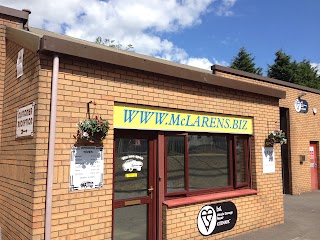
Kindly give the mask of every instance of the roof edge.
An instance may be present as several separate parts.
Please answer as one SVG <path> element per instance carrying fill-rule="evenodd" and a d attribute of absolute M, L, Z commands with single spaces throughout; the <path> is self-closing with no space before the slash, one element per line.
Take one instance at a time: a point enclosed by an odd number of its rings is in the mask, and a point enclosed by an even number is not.
<path fill-rule="evenodd" d="M 239 76 L 242 77 L 250 78 L 256 80 L 270 83 L 283 86 L 314 93 L 319 94 L 320 94 L 320 90 L 319 90 L 304 86 L 293 83 L 288 82 L 281 80 L 271 78 L 247 72 L 218 65 L 213 65 L 211 68 L 214 75 L 216 71 L 217 71 L 226 73 Z"/>
<path fill-rule="evenodd" d="M 33 52 L 38 52 L 39 48 L 40 50 L 40 45 L 41 37 L 38 35 L 25 30 L 11 27 L 8 26 L 6 32 L 6 39 L 7 39 L 18 44 L 19 45 L 32 51 Z"/>
<path fill-rule="evenodd" d="M 152 59 L 148 56 L 142 57 L 145 55 L 137 54 L 128 54 L 124 52 L 113 51 L 106 49 L 99 48 L 95 46 L 46 35 L 42 35 L 40 47 L 40 52 L 54 52 L 92 60 L 121 66 L 164 75 L 193 81 L 232 89 L 244 91 L 277 98 L 285 98 L 286 94 L 285 91 L 279 90 L 269 87 L 262 86 L 252 83 L 245 83 L 235 80 L 214 75 L 211 71 L 208 71 L 170 62 L 159 59 Z"/>
<path fill-rule="evenodd" d="M 0 6 L 0 14 L 3 14 L 8 16 L 17 18 L 23 20 L 23 22 L 27 22 L 28 21 L 29 13 L 29 12 L 17 10 L 15 9 L 3 6 Z"/>

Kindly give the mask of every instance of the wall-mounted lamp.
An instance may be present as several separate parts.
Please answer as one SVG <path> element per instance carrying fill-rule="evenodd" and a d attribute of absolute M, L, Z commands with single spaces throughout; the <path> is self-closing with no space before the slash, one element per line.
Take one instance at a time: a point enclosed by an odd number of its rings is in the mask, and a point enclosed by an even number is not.
<path fill-rule="evenodd" d="M 315 108 L 312 109 L 313 111 L 314 116 L 317 112 L 317 108 Z"/>
<path fill-rule="evenodd" d="M 305 160 L 305 155 L 301 155 L 299 156 L 300 158 L 300 164 L 304 164 L 303 163 Z"/>
<path fill-rule="evenodd" d="M 297 98 L 300 99 L 301 97 L 306 95 L 308 93 L 304 92 L 301 92 L 298 96 Z"/>

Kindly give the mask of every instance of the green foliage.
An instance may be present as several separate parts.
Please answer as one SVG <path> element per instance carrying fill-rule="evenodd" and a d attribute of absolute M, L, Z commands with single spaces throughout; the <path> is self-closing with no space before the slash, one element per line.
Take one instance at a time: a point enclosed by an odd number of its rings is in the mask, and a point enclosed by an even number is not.
<path fill-rule="evenodd" d="M 258 67 L 256 69 L 254 61 L 255 58 L 250 56 L 253 55 L 248 53 L 247 52 L 243 46 L 242 48 L 240 48 L 239 52 L 236 57 L 232 60 L 230 67 L 234 69 L 240 70 L 251 73 L 262 75 L 262 68 Z"/>
<path fill-rule="evenodd" d="M 276 143 L 280 143 L 280 145 L 288 143 L 287 142 L 287 140 L 285 134 L 282 130 L 274 130 L 269 134 L 265 140 L 265 146 L 272 146 Z"/>
<path fill-rule="evenodd" d="M 268 77 L 286 81 L 290 82 L 294 82 L 296 77 L 295 76 L 297 67 L 297 63 L 295 61 L 291 62 L 291 56 L 287 55 L 281 50 L 280 50 L 275 53 L 276 57 L 273 65 L 268 65 L 268 72 L 267 70 Z"/>
<path fill-rule="evenodd" d="M 79 122 L 77 124 L 78 127 L 77 138 L 80 139 L 86 140 L 90 142 L 96 142 L 96 141 L 100 142 L 105 138 L 107 134 L 109 129 L 109 125 L 108 121 L 101 118 L 102 117 L 98 118 L 97 116 L 93 119 L 86 119 Z"/>
<path fill-rule="evenodd" d="M 134 48 L 132 44 L 130 44 L 125 47 L 121 46 L 123 45 L 119 43 L 120 42 L 116 43 L 115 40 L 105 39 L 100 38 L 102 37 L 97 37 L 95 43 L 101 44 L 110 47 L 122 50 L 127 50 L 125 51 L 133 50 Z"/>
<path fill-rule="evenodd" d="M 291 60 L 291 56 L 287 55 L 281 49 L 275 53 L 276 57 L 273 64 L 268 66 L 268 77 L 277 79 L 313 88 L 320 89 L 320 78 L 317 74 L 317 70 L 311 66 L 310 61 L 304 60 L 298 63 L 294 60 Z"/>

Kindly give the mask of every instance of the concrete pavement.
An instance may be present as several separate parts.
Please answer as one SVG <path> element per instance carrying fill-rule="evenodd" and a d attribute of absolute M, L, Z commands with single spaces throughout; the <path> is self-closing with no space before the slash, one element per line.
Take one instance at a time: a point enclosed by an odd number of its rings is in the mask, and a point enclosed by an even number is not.
<path fill-rule="evenodd" d="M 304 193 L 300 195 L 284 195 L 285 223 L 280 225 L 275 226 L 259 230 L 247 234 L 243 234 L 233 238 L 228 238 L 228 240 L 320 240 L 320 191 L 316 191 L 308 193 Z"/>

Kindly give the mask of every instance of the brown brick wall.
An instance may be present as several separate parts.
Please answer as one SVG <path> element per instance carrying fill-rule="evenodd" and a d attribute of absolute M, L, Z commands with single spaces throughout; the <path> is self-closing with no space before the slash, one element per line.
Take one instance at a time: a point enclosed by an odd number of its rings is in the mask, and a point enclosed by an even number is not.
<path fill-rule="evenodd" d="M 24 58 L 24 74 L 21 78 L 17 79 L 16 74 L 16 60 L 21 47 L 11 42 L 7 41 L 4 86 L 3 103 L 1 112 L 3 117 L 2 122 L 1 136 L 0 157 L 0 225 L 2 229 L 2 239 L 32 239 L 32 228 L 37 227 L 34 222 L 34 217 L 38 212 L 34 210 L 35 204 L 33 191 L 35 182 L 34 175 L 34 163 L 39 153 L 36 149 L 36 138 L 16 139 L 16 113 L 18 109 L 37 101 L 38 89 L 38 79 L 39 61 L 37 55 L 25 49 Z"/>
<path fill-rule="evenodd" d="M 62 56 L 60 60 L 56 143 L 54 171 L 52 230 L 52 239 L 111 239 L 112 221 L 113 139 L 113 107 L 115 102 L 131 103 L 149 106 L 164 107 L 245 116 L 250 116 L 254 118 L 254 132 L 252 149 L 253 159 L 253 182 L 259 193 L 255 196 L 232 199 L 238 207 L 239 215 L 237 226 L 231 231 L 214 236 L 210 239 L 221 239 L 228 234 L 236 234 L 260 227 L 272 225 L 283 222 L 280 148 L 276 146 L 276 173 L 270 174 L 262 174 L 262 147 L 267 133 L 277 127 L 274 119 L 279 119 L 278 100 L 253 94 L 191 82 L 123 68 L 76 59 L 69 58 Z M 70 150 L 75 141 L 73 137 L 77 130 L 76 123 L 86 117 L 86 103 L 92 100 L 96 102 L 96 106 L 91 105 L 91 112 L 109 120 L 111 127 L 109 134 L 104 143 L 105 153 L 105 184 L 103 189 L 69 192 Z M 196 217 L 203 203 L 184 206 L 167 210 L 165 216 L 167 224 L 165 231 L 166 239 L 198 239 L 202 238 L 196 227 Z M 39 78 L 40 82 L 44 84 L 40 91 L 50 93 L 49 87 L 53 58 L 42 56 L 41 61 L 43 71 Z M 37 185 L 39 196 L 44 196 L 45 180 L 45 174 L 39 176 L 39 181 Z M 37 163 L 39 167 L 45 166 L 45 159 L 38 159 Z M 178 217 L 177 212 L 189 214 L 187 218 Z M 43 109 L 48 109 L 49 101 L 42 105 Z M 43 206 L 40 202 L 39 208 Z"/>
<path fill-rule="evenodd" d="M 320 142 L 320 114 L 313 114 L 312 108 L 320 109 L 320 95 L 318 94 L 278 85 L 266 82 L 250 79 L 243 77 L 225 73 L 217 72 L 217 75 L 240 80 L 240 81 L 253 82 L 258 84 L 275 88 L 286 91 L 286 99 L 281 99 L 279 105 L 282 107 L 289 108 L 290 128 L 290 137 L 289 142 L 291 150 L 291 167 L 292 189 L 292 194 L 298 194 L 311 191 L 310 155 L 309 151 L 310 141 Z M 302 91 L 308 93 L 301 98 L 308 101 L 309 107 L 309 111 L 305 114 L 296 112 L 294 108 L 294 101 Z M 300 155 L 305 155 L 306 161 L 302 164 L 300 164 Z M 280 127 L 280 122 L 278 119 L 276 125 L 278 130 Z M 319 158 L 319 151 L 318 156 Z"/>
<path fill-rule="evenodd" d="M 6 52 L 6 37 L 5 39 L 6 33 L 6 26 L 17 27 L 19 27 L 20 24 L 18 19 L 0 14 L 0 146 L 1 144 L 1 138 L 2 118 L 3 99 L 4 83 L 5 72 Z"/>

